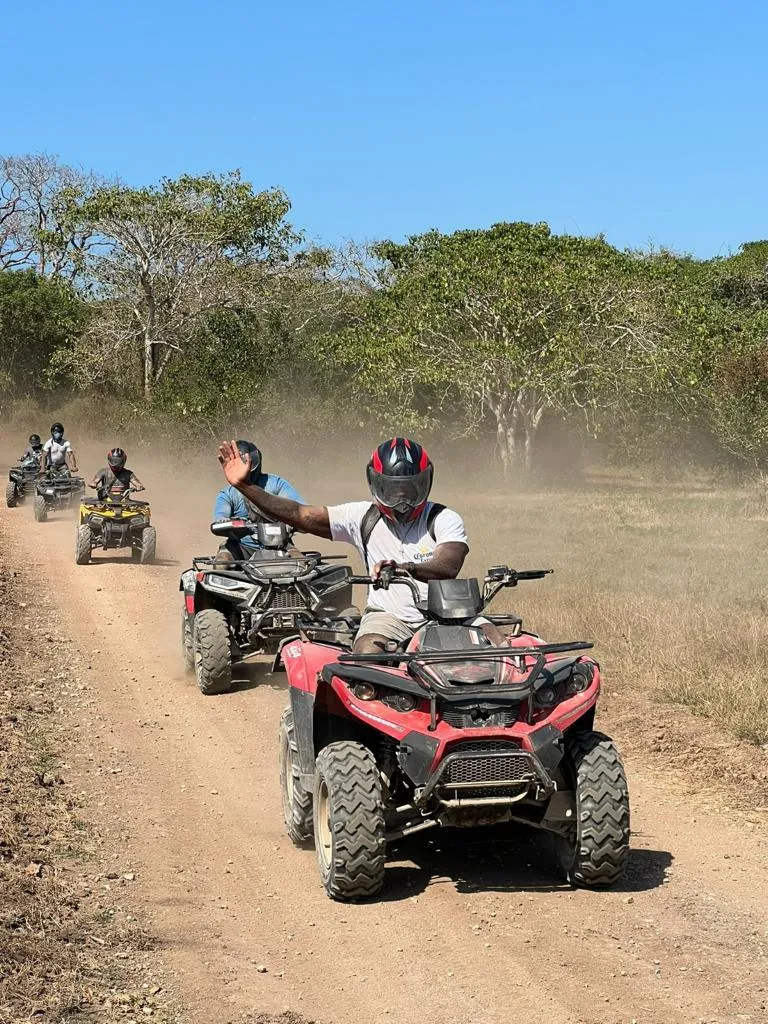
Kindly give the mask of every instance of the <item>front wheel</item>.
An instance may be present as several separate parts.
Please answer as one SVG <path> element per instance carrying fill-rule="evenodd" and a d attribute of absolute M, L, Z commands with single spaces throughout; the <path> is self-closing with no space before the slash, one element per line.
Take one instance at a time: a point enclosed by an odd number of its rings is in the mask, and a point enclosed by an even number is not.
<path fill-rule="evenodd" d="M 33 513 L 35 521 L 42 523 L 47 521 L 48 511 L 45 499 L 39 494 L 35 496 L 33 503 Z"/>
<path fill-rule="evenodd" d="M 86 524 L 82 524 L 77 527 L 76 536 L 76 545 L 75 560 L 77 565 L 85 565 L 90 561 L 93 544 L 93 533 L 90 526 Z"/>
<path fill-rule="evenodd" d="M 225 616 L 217 609 L 204 609 L 196 613 L 193 637 L 194 661 L 196 677 L 199 688 L 204 695 L 213 695 L 223 693 L 230 689 L 232 682 L 232 665 L 229 629 Z"/>
<path fill-rule="evenodd" d="M 296 845 L 302 845 L 313 837 L 312 809 L 313 800 L 312 793 L 307 791 L 302 783 L 298 755 L 298 749 L 292 711 L 286 708 L 281 718 L 279 730 L 279 768 L 284 822 L 288 835 Z"/>
<path fill-rule="evenodd" d="M 156 554 L 156 531 L 154 527 L 148 526 L 142 532 L 138 541 L 132 549 L 132 555 L 133 559 L 141 564 L 150 564 L 155 560 Z"/>
<path fill-rule="evenodd" d="M 380 774 L 373 753 L 364 745 L 349 740 L 328 744 L 317 757 L 313 801 L 313 821 L 317 859 L 322 882 L 329 897 L 338 900 L 351 900 L 375 896 L 383 887 L 385 868 L 385 821 Z"/>
<path fill-rule="evenodd" d="M 572 779 L 575 794 L 576 825 L 572 835 L 558 838 L 559 859 L 569 882 L 580 887 L 595 888 L 613 885 L 623 876 L 629 853 L 630 823 L 630 806 L 627 782 L 621 758 L 613 741 L 603 734 L 591 731 L 572 735 L 567 741 L 565 766 Z"/>
<path fill-rule="evenodd" d="M 8 508 L 16 507 L 18 500 L 18 492 L 16 483 L 10 479 L 6 486 L 6 504 Z"/>
<path fill-rule="evenodd" d="M 185 609 L 182 618 L 182 649 L 185 671 L 190 674 L 194 672 L 195 668 L 195 658 L 193 642 L 193 632 L 194 620 Z"/>

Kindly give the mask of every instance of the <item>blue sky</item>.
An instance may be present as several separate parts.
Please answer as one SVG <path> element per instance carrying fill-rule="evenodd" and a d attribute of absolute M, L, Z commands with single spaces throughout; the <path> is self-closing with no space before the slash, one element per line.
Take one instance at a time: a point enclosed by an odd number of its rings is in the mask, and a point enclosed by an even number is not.
<path fill-rule="evenodd" d="M 195 0 L 5 0 L 0 27 L 3 56 L 3 102 L 0 117 L 0 153 L 46 150 L 72 162 L 139 185 L 166 175 L 238 167 L 258 186 L 281 185 L 293 200 L 293 221 L 319 240 L 398 238 L 433 227 L 448 231 L 506 220 L 546 220 L 558 231 L 605 234 L 616 246 L 660 244 L 706 256 L 725 253 L 746 240 L 768 237 L 768 4 L 763 0 L 570 1 L 465 0 L 314 0 L 225 0 L 217 4 Z"/>

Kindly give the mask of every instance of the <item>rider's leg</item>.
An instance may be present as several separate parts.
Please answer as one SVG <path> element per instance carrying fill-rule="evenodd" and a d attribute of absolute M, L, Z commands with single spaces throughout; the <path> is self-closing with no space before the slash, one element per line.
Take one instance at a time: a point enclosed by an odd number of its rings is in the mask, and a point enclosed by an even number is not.
<path fill-rule="evenodd" d="M 386 645 L 395 642 L 401 650 L 406 647 L 418 626 L 404 621 L 390 613 L 373 609 L 364 611 L 356 637 L 353 649 L 355 653 L 386 653 Z"/>
<path fill-rule="evenodd" d="M 243 552 L 241 546 L 237 540 L 233 539 L 229 539 L 219 547 L 216 557 L 216 565 L 222 568 L 231 566 L 233 562 L 242 560 L 246 557 Z"/>
<path fill-rule="evenodd" d="M 388 637 L 372 633 L 362 635 L 358 634 L 355 640 L 353 647 L 354 653 L 375 653 L 377 654 L 386 653 L 386 645 L 389 641 Z"/>

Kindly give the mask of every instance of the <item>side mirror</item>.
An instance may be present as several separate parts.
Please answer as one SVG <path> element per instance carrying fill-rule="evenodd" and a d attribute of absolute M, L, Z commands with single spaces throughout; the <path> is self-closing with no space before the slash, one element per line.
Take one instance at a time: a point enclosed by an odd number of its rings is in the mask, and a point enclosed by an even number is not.
<path fill-rule="evenodd" d="M 239 539 L 253 534 L 253 525 L 242 519 L 227 519 L 218 521 L 212 523 L 210 527 L 211 533 L 217 536 Z"/>

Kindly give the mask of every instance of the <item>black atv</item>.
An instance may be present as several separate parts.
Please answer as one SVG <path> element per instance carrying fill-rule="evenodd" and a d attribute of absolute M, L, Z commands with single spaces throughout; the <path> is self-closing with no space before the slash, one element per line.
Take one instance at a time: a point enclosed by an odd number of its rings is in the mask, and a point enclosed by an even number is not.
<path fill-rule="evenodd" d="M 31 488 L 39 471 L 39 460 L 31 455 L 19 460 L 18 464 L 9 470 L 9 478 L 6 488 L 6 506 L 11 508 L 24 504 L 27 488 Z"/>
<path fill-rule="evenodd" d="M 45 522 L 50 512 L 56 512 L 76 508 L 79 504 L 81 498 L 85 491 L 85 481 L 82 477 L 74 476 L 68 468 L 48 469 L 43 477 L 38 479 L 35 485 L 35 495 L 33 503 L 33 512 L 36 522 Z"/>
<path fill-rule="evenodd" d="M 352 606 L 351 567 L 327 563 L 343 560 L 346 556 L 327 556 L 315 551 L 301 552 L 291 546 L 293 531 L 283 524 L 232 519 L 211 524 L 211 533 L 237 541 L 252 535 L 261 547 L 243 551 L 240 559 L 226 561 L 220 556 L 194 558 L 192 567 L 181 574 L 180 589 L 184 595 L 182 630 L 183 655 L 187 671 L 194 671 L 200 689 L 206 696 L 226 692 L 232 684 L 234 664 L 264 653 L 276 653 L 281 641 L 302 631 L 319 640 L 333 621 L 338 632 L 340 620 L 349 624 L 350 634 L 359 612 Z"/>

